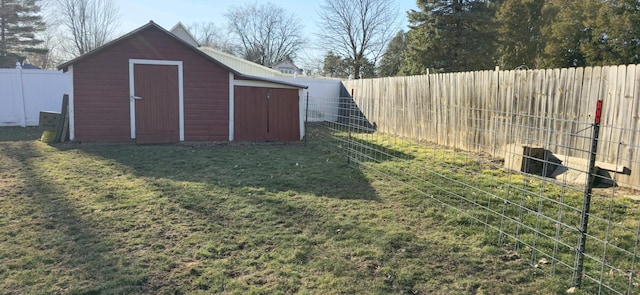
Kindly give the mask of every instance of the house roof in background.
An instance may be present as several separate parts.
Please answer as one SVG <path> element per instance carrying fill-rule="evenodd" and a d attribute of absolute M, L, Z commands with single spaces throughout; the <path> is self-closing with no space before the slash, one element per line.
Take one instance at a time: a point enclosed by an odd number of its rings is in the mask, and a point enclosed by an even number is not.
<path fill-rule="evenodd" d="M 179 22 L 170 30 L 169 31 L 184 41 L 195 47 L 199 47 L 200 45 L 196 39 L 189 31 L 181 22 Z"/>
<path fill-rule="evenodd" d="M 293 67 L 297 69 L 300 69 L 290 60 L 283 60 L 274 66 L 273 68 L 277 68 L 285 66 L 289 66 Z"/>

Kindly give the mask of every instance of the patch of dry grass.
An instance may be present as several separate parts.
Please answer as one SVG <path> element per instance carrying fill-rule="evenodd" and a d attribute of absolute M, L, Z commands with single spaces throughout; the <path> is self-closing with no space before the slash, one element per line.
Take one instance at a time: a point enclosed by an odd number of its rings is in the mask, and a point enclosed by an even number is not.
<path fill-rule="evenodd" d="M 455 214 L 391 180 L 351 168 L 342 157 L 331 152 L 312 129 L 309 144 L 217 144 L 141 146 L 129 144 L 70 144 L 49 146 L 29 137 L 24 140 L 15 137 L 0 142 L 0 286 L 3 294 L 209 294 L 345 294 L 548 294 L 562 292 L 567 286 L 534 270 L 522 259 L 514 258 L 484 239 L 481 233 L 468 232 Z"/>

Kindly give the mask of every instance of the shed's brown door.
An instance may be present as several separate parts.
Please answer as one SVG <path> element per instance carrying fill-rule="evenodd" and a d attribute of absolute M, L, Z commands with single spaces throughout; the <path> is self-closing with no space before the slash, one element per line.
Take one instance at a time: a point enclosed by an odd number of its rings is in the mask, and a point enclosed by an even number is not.
<path fill-rule="evenodd" d="M 235 140 L 240 141 L 266 141 L 265 134 L 267 123 L 267 89 L 256 87 L 234 87 L 235 102 L 234 105 L 234 128 Z"/>
<path fill-rule="evenodd" d="M 299 140 L 299 98 L 297 89 L 281 89 L 254 87 L 244 87 L 236 86 L 234 89 L 235 98 L 234 111 L 234 129 L 235 139 L 239 141 L 292 141 Z"/>
<path fill-rule="evenodd" d="M 140 144 L 161 143 L 173 143 L 178 142 L 180 137 L 179 114 L 179 96 L 178 67 L 170 65 L 152 65 L 136 64 L 134 67 L 134 91 L 137 98 L 135 104 L 135 114 L 136 142 Z"/>
<path fill-rule="evenodd" d="M 268 96 L 268 120 L 266 136 L 266 141 L 292 141 L 299 140 L 300 136 L 299 125 L 299 104 L 298 89 L 269 89 Z"/>

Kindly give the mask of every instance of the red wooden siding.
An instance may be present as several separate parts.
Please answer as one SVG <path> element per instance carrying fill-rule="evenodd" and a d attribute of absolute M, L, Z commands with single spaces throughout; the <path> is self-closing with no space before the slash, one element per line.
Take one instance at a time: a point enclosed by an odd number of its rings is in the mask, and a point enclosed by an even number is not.
<path fill-rule="evenodd" d="M 299 140 L 300 135 L 299 122 L 299 101 L 297 89 L 280 89 L 257 87 L 234 86 L 235 99 L 234 106 L 234 129 L 235 139 L 239 141 L 292 141 Z"/>
<path fill-rule="evenodd" d="M 157 143 L 175 143 L 179 141 L 179 99 L 178 66 L 156 65 L 141 65 L 134 65 L 135 93 L 140 99 L 135 99 L 136 129 L 136 142 L 140 144 Z"/>
<path fill-rule="evenodd" d="M 229 71 L 191 50 L 181 43 L 157 28 L 151 26 L 128 38 L 73 64 L 74 89 L 75 141 L 130 141 L 129 90 L 129 59 L 143 59 L 183 61 L 184 87 L 184 119 L 185 141 L 228 141 L 229 103 Z"/>

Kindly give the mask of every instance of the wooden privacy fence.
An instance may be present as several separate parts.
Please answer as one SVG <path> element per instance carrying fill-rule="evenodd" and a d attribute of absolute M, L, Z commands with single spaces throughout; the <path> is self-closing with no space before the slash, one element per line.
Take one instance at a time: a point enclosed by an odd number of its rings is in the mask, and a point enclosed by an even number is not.
<path fill-rule="evenodd" d="M 640 66 L 636 65 L 536 70 L 485 71 L 355 80 L 343 82 L 346 88 L 354 91 L 354 101 L 365 117 L 379 132 L 420 141 L 433 142 L 444 146 L 475 152 L 487 153 L 495 157 L 504 157 L 509 145 L 518 144 L 543 147 L 554 153 L 574 157 L 586 158 L 591 141 L 591 126 L 593 122 L 597 100 L 602 99 L 604 103 L 598 160 L 619 167 L 625 167 L 625 174 L 615 175 L 617 183 L 631 187 L 640 188 L 640 127 L 640 84 Z"/>

